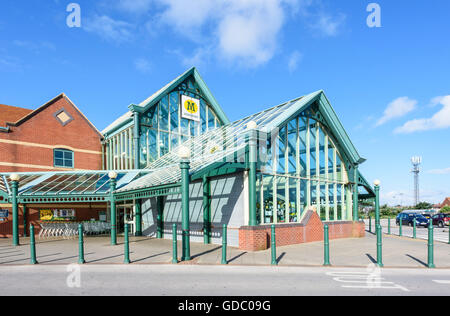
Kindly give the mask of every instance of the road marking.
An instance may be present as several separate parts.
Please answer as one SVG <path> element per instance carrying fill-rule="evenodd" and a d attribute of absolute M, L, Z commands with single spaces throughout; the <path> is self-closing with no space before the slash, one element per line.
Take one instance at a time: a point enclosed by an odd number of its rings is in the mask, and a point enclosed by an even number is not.
<path fill-rule="evenodd" d="M 450 280 L 433 280 L 433 282 L 440 284 L 449 284 L 450 286 Z"/>
<path fill-rule="evenodd" d="M 386 281 L 386 279 L 381 277 L 381 269 L 380 269 L 374 265 L 369 265 L 366 272 L 329 272 L 325 274 L 334 278 L 333 280 L 340 283 L 343 283 L 342 288 L 348 288 L 371 289 L 388 289 L 401 290 L 406 292 L 410 291 L 406 288 L 393 282 Z"/>

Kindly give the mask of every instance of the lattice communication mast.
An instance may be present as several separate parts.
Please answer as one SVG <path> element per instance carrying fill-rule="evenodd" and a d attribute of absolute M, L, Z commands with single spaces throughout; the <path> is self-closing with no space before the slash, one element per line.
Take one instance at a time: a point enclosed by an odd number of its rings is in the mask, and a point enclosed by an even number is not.
<path fill-rule="evenodd" d="M 414 175 L 414 193 L 415 205 L 416 205 L 420 202 L 419 189 L 419 181 L 420 165 L 422 162 L 422 157 L 416 156 L 414 157 L 412 157 L 411 160 L 413 167 L 412 172 Z"/>

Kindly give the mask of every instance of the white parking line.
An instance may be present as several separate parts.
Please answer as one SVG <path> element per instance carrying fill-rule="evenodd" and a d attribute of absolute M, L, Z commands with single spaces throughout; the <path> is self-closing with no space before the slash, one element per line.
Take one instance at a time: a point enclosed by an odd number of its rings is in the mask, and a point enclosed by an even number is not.
<path fill-rule="evenodd" d="M 334 278 L 333 280 L 340 283 L 343 283 L 342 288 L 348 288 L 371 289 L 390 289 L 401 290 L 406 292 L 410 291 L 406 288 L 393 282 L 385 281 L 386 279 L 381 277 L 381 270 L 377 267 L 371 264 L 367 269 L 368 272 L 329 272 L 325 274 Z"/>
<path fill-rule="evenodd" d="M 449 284 L 450 286 L 450 280 L 433 280 L 433 282 L 440 284 Z"/>

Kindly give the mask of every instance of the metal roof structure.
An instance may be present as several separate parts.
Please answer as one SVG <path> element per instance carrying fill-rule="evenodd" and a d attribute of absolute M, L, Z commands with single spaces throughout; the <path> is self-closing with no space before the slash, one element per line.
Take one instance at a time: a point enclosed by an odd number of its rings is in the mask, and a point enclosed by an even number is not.
<path fill-rule="evenodd" d="M 109 171 L 77 171 L 75 172 L 50 172 L 28 173 L 17 173 L 20 177 L 18 188 L 18 197 L 21 201 L 38 203 L 41 202 L 80 202 L 87 201 L 91 202 L 107 200 L 110 194 L 111 185 L 111 180 L 109 177 Z M 136 179 L 149 172 L 149 170 L 128 170 L 126 171 L 117 171 L 116 188 L 121 188 Z M 0 174 L 0 193 L 4 198 L 8 198 L 11 194 L 11 182 L 9 178 L 11 174 Z"/>

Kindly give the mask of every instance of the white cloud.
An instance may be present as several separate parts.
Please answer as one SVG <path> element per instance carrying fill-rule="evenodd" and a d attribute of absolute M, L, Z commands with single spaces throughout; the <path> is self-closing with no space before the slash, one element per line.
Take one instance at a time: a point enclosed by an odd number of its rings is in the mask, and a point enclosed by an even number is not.
<path fill-rule="evenodd" d="M 135 60 L 134 65 L 137 70 L 143 73 L 149 73 L 151 70 L 151 65 L 149 61 L 147 59 L 143 58 L 139 58 Z"/>
<path fill-rule="evenodd" d="M 434 114 L 431 118 L 427 118 L 417 119 L 406 122 L 403 126 L 399 127 L 395 130 L 395 133 L 411 133 L 421 131 L 441 129 L 450 128 L 450 95 L 440 98 L 439 103 L 443 106 L 441 110 Z"/>
<path fill-rule="evenodd" d="M 96 15 L 90 18 L 86 18 L 85 23 L 84 29 L 89 32 L 95 33 L 103 38 L 108 41 L 119 43 L 128 41 L 132 39 L 132 29 L 134 28 L 132 24 L 123 21 L 117 20 L 105 15 L 100 16 Z"/>
<path fill-rule="evenodd" d="M 171 0 L 157 0 L 166 7 L 161 15 L 162 19 L 176 31 L 200 44 L 200 50 L 196 50 L 195 55 L 199 56 L 199 52 L 209 52 L 228 62 L 237 64 L 247 67 L 256 67 L 269 61 L 276 52 L 279 34 L 286 21 L 286 9 L 298 2 L 294 0 L 268 0 L 264 1 L 258 0 L 201 0 L 191 1 L 189 7 L 189 18 L 186 18 L 186 5 L 183 1 Z"/>
<path fill-rule="evenodd" d="M 298 66 L 301 61 L 303 57 L 301 53 L 297 51 L 294 51 L 289 57 L 288 64 L 288 68 L 290 73 L 295 72 L 293 71 L 297 70 Z"/>
<path fill-rule="evenodd" d="M 384 112 L 384 115 L 377 121 L 376 126 L 380 126 L 393 119 L 402 117 L 415 109 L 417 104 L 416 100 L 409 99 L 408 97 L 400 97 L 390 103 Z"/>
<path fill-rule="evenodd" d="M 317 16 L 315 23 L 310 24 L 310 27 L 314 30 L 318 31 L 321 35 L 333 37 L 338 35 L 339 32 L 346 19 L 346 15 L 340 14 L 335 16 L 322 12 Z"/>

